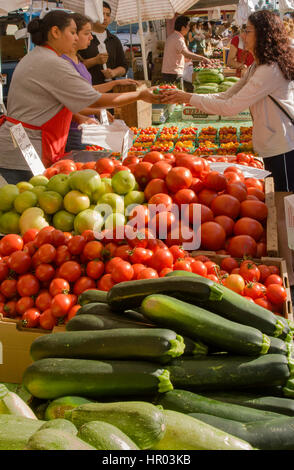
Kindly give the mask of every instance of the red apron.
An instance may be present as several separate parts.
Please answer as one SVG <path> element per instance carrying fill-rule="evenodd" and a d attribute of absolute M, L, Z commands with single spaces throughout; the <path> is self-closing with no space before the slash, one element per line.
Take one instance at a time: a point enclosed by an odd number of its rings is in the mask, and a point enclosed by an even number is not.
<path fill-rule="evenodd" d="M 42 161 L 45 167 L 47 168 L 64 156 L 67 139 L 72 119 L 73 113 L 64 106 L 59 112 L 48 121 L 41 126 L 34 126 L 4 115 L 0 119 L 0 127 L 6 121 L 16 124 L 21 123 L 24 128 L 35 130 L 41 130 L 42 138 Z M 48 48 L 53 49 L 48 46 L 43 46 Z"/>

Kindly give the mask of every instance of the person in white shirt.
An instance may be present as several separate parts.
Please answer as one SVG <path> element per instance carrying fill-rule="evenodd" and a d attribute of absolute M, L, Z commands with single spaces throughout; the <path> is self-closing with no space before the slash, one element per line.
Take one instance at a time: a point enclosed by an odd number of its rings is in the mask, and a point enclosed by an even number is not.
<path fill-rule="evenodd" d="M 281 18 L 273 12 L 266 10 L 261 10 L 251 14 L 248 19 L 246 30 L 245 46 L 253 55 L 255 60 L 246 73 L 235 85 L 225 92 L 217 94 L 200 95 L 187 93 L 180 91 L 166 92 L 161 102 L 174 103 L 189 103 L 209 114 L 215 114 L 225 116 L 231 116 L 250 108 L 253 121 L 253 149 L 264 159 L 265 169 L 271 172 L 274 178 L 276 191 L 294 191 L 294 54 L 294 50 L 289 41 Z"/>

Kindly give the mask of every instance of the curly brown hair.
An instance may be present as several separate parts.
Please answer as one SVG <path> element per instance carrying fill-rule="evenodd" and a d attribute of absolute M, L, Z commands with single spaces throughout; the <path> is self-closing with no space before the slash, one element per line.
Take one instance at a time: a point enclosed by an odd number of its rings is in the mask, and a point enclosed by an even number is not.
<path fill-rule="evenodd" d="M 294 49 L 290 44 L 289 38 L 282 19 L 276 13 L 266 10 L 261 10 L 253 13 L 249 16 L 248 21 L 254 26 L 256 35 L 256 42 L 255 55 L 260 65 L 261 64 L 270 64 L 277 63 L 281 70 L 284 77 L 288 80 L 294 80 Z"/>

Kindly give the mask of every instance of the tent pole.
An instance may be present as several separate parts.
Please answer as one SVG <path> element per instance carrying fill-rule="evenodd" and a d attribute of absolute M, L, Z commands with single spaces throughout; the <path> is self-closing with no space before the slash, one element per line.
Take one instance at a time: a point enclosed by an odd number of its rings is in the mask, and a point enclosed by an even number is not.
<path fill-rule="evenodd" d="M 146 59 L 146 52 L 145 47 L 143 30 L 142 23 L 142 18 L 141 11 L 140 0 L 136 0 L 138 17 L 139 31 L 141 42 L 142 59 L 143 63 L 144 76 L 144 80 L 147 81 L 148 81 L 148 73 Z"/>

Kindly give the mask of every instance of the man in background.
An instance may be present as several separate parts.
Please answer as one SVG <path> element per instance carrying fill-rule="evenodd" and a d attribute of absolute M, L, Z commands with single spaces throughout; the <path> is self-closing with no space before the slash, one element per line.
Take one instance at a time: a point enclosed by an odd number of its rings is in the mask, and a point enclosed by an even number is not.
<path fill-rule="evenodd" d="M 93 38 L 88 48 L 80 52 L 84 64 L 92 75 L 92 79 L 93 85 L 101 84 L 108 80 L 112 80 L 126 75 L 128 69 L 128 65 L 125 56 L 122 45 L 118 37 L 109 32 L 107 28 L 111 21 L 111 7 L 107 2 L 103 2 L 103 10 L 104 20 L 102 24 L 98 22 L 94 23 L 92 32 Z M 106 69 L 104 66 L 106 63 Z"/>

